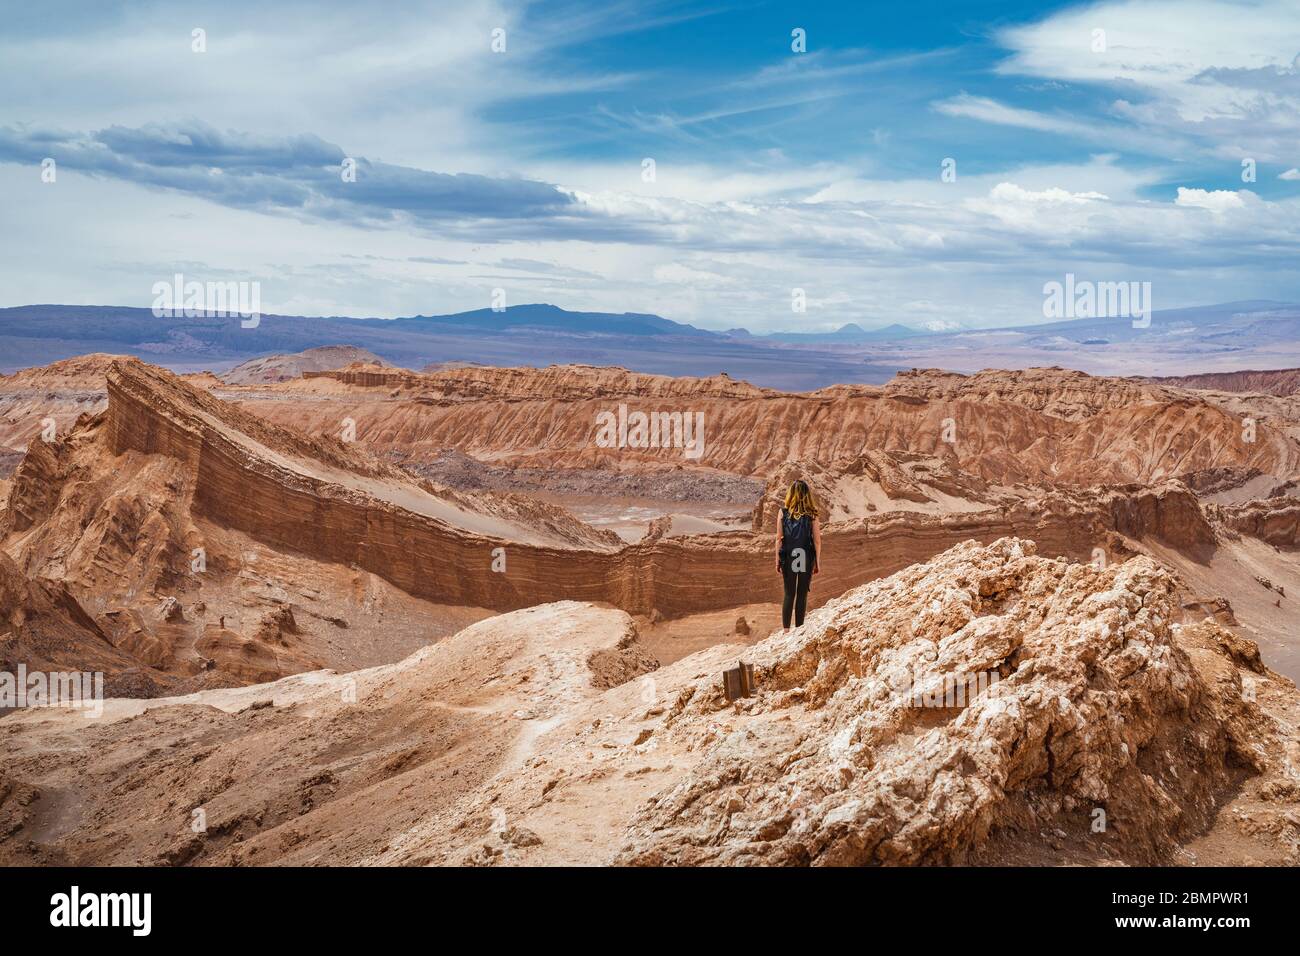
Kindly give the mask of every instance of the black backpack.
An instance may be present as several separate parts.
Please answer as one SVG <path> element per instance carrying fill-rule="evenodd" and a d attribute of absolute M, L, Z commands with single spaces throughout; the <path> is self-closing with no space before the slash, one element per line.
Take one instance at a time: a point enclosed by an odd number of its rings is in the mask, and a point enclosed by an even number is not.
<path fill-rule="evenodd" d="M 790 570 L 811 572 L 815 562 L 815 550 L 813 545 L 812 524 L 812 517 L 806 514 L 796 519 L 790 516 L 784 507 L 781 511 L 782 531 L 782 545 L 780 553 L 782 571 Z M 798 566 L 792 566 L 792 561 L 795 557 L 795 551 L 803 551 L 803 560 L 798 562 Z"/>

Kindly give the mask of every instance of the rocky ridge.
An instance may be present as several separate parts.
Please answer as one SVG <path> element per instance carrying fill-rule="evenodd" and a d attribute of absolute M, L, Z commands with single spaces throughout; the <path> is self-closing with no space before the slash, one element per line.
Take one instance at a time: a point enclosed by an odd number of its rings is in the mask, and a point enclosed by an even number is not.
<path fill-rule="evenodd" d="M 829 462 L 853 458 L 870 449 L 938 457 L 966 474 L 997 484 L 1091 485 L 1158 481 L 1226 467 L 1254 468 L 1265 475 L 1290 476 L 1300 470 L 1300 449 L 1281 410 L 1223 407 L 1190 391 L 1056 369 L 979 373 L 970 377 L 924 369 L 902 374 L 885 386 L 836 386 L 809 393 L 784 393 L 725 378 L 675 379 L 580 366 L 527 369 L 465 368 L 429 374 L 355 366 L 280 385 L 223 392 L 223 396 L 269 419 L 317 434 L 330 433 L 344 414 L 356 421 L 358 438 L 376 452 L 432 460 L 448 448 L 498 464 L 522 467 L 636 469 L 668 464 L 766 478 L 790 460 Z M 699 459 L 686 459 L 681 448 L 600 447 L 595 440 L 598 415 L 618 412 L 620 404 L 632 411 L 703 414 L 705 446 Z M 1243 418 L 1254 414 L 1256 427 L 1246 436 Z"/>

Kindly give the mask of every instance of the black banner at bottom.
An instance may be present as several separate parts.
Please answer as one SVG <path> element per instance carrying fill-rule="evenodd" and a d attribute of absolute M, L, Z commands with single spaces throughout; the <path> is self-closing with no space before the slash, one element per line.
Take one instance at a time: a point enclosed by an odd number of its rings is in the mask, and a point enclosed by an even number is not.
<path fill-rule="evenodd" d="M 800 871 L 772 870 L 245 869 L 12 869 L 1 871 L 8 943 L 36 936 L 82 943 L 112 939 L 128 943 L 233 943 L 374 941 L 376 933 L 427 931 L 436 919 L 440 936 L 486 922 L 496 944 L 514 935 L 534 943 L 554 930 L 566 937 L 579 928 L 583 938 L 622 938 L 655 922 L 677 934 L 696 925 L 706 934 L 741 918 L 749 940 L 773 917 L 785 931 L 863 938 L 865 934 L 914 934 L 918 939 L 951 933 L 974 941 L 981 930 L 1000 933 L 1013 925 L 1017 936 L 1040 929 L 1070 940 L 1102 937 L 1184 940 L 1194 933 L 1227 945 L 1240 934 L 1289 928 L 1288 902 L 1294 887 L 1294 870 L 1115 868 L 1007 869 L 940 868 Z"/>

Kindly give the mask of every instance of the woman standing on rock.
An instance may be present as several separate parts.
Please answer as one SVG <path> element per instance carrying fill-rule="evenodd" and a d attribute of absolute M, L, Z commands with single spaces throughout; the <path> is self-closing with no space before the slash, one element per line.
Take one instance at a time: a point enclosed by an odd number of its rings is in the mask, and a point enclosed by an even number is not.
<path fill-rule="evenodd" d="M 782 608 L 783 629 L 789 630 L 793 611 L 794 627 L 802 626 L 804 619 L 811 576 L 819 571 L 819 558 L 821 551 L 821 538 L 818 507 L 808 484 L 800 479 L 791 484 L 778 517 L 775 542 L 777 571 L 783 575 L 784 593 Z"/>

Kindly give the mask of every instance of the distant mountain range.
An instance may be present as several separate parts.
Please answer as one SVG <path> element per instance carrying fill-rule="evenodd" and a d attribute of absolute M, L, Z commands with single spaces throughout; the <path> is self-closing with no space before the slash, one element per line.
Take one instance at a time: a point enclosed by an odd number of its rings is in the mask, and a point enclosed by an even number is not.
<path fill-rule="evenodd" d="M 1300 366 L 1300 305 L 1269 300 L 1251 300 L 1152 312 L 1147 323 L 1127 318 L 1082 318 L 1028 325 L 938 333 L 916 338 L 862 344 L 858 349 L 864 360 L 876 364 L 892 360 L 901 367 L 934 367 L 969 373 L 986 368 L 1018 368 L 1059 365 L 1095 374 L 1161 377 L 1230 372 L 1247 369 L 1270 370 Z"/>
<path fill-rule="evenodd" d="M 336 342 L 316 342 L 328 331 L 399 342 L 408 335 L 455 334 L 506 334 L 523 331 L 580 336 L 682 337 L 723 340 L 737 338 L 753 341 L 827 343 L 889 340 L 927 334 L 898 324 L 870 331 L 850 322 L 831 332 L 782 332 L 758 335 L 741 328 L 718 333 L 650 314 L 569 311 L 551 304 L 524 304 L 499 310 L 483 309 L 445 315 L 420 315 L 393 319 L 265 315 L 255 330 L 244 329 L 235 319 L 212 317 L 156 318 L 149 309 L 105 306 L 34 305 L 0 309 L 0 336 L 45 340 L 75 338 L 83 342 L 118 343 L 163 353 L 243 354 L 253 338 L 268 348 L 308 347 Z"/>
<path fill-rule="evenodd" d="M 657 335 L 712 336 L 719 334 L 650 314 L 628 313 L 619 314 L 569 311 L 551 304 L 525 304 L 500 310 L 484 309 L 439 316 L 417 316 L 392 320 L 399 328 L 442 329 L 459 332 L 474 330 L 485 332 L 501 332 L 526 328 L 574 334 L 651 336 Z"/>
<path fill-rule="evenodd" d="M 655 373 L 706 376 L 724 371 L 733 377 L 788 390 L 808 390 L 835 383 L 884 382 L 900 369 L 919 365 L 958 369 L 1056 364 L 1109 374 L 1176 375 L 1239 368 L 1276 368 L 1300 364 L 1300 305 L 1256 300 L 1153 313 L 1149 326 L 1135 328 L 1130 318 L 1076 319 L 1021 326 L 931 333 L 896 323 L 872 330 L 851 322 L 829 332 L 782 332 L 759 335 L 740 328 L 717 333 L 648 313 L 572 312 L 547 303 L 394 319 L 264 315 L 256 328 L 244 328 L 236 317 L 157 318 L 149 309 L 106 306 L 34 305 L 0 309 L 0 373 L 92 352 L 129 353 L 177 371 L 223 371 L 251 359 L 330 346 L 351 346 L 368 351 L 395 365 L 418 369 L 432 364 L 472 362 L 495 366 L 565 364 L 617 365 Z"/>
<path fill-rule="evenodd" d="M 774 341 L 793 343 L 854 343 L 887 341 L 911 338 L 932 334 L 926 331 L 918 330 L 896 323 L 877 329 L 867 330 L 854 323 L 848 323 L 831 332 L 820 333 L 812 332 L 780 332 L 767 334 L 761 337 Z"/>
<path fill-rule="evenodd" d="M 244 328 L 237 317 L 155 317 L 151 309 L 104 306 L 35 305 L 0 309 L 0 373 L 93 352 L 130 354 L 179 372 L 207 370 L 220 373 L 251 359 L 297 353 L 326 346 L 346 345 L 366 350 L 395 365 L 416 369 L 431 365 L 470 362 L 496 366 L 566 364 L 616 365 L 661 374 L 709 376 L 725 371 L 732 376 L 783 389 L 812 389 L 839 382 L 884 381 L 893 375 L 894 366 L 872 366 L 857 355 L 839 351 L 849 342 L 844 332 L 805 336 L 799 349 L 778 338 L 708 331 L 650 314 L 573 312 L 548 304 L 528 304 L 497 311 L 484 309 L 448 315 L 417 316 L 394 319 L 262 315 L 256 328 Z"/>
<path fill-rule="evenodd" d="M 940 338 L 956 339 L 966 336 L 979 336 L 994 333 L 1011 333 L 1039 341 L 1054 339 L 1087 345 L 1150 340 L 1156 337 L 1183 338 L 1191 334 L 1205 340 L 1219 339 L 1226 345 L 1233 336 L 1241 339 L 1240 344 L 1259 339 L 1291 340 L 1300 337 L 1300 305 L 1270 300 L 1249 300 L 1153 312 L 1149 326 L 1136 326 L 1130 318 L 1080 318 L 1023 326 L 941 333 Z"/>
<path fill-rule="evenodd" d="M 404 326 L 411 325 L 426 329 L 443 329 L 463 332 L 469 328 L 490 333 L 527 328 L 576 334 L 617 335 L 675 335 L 695 337 L 726 337 L 779 342 L 825 344 L 841 342 L 883 341 L 929 334 L 897 323 L 878 329 L 867 330 L 855 323 L 848 323 L 831 332 L 779 332 L 758 334 L 739 328 L 720 333 L 673 321 L 653 314 L 572 312 L 550 304 L 527 304 L 500 310 L 485 309 L 440 316 L 418 316 L 392 320 Z"/>

